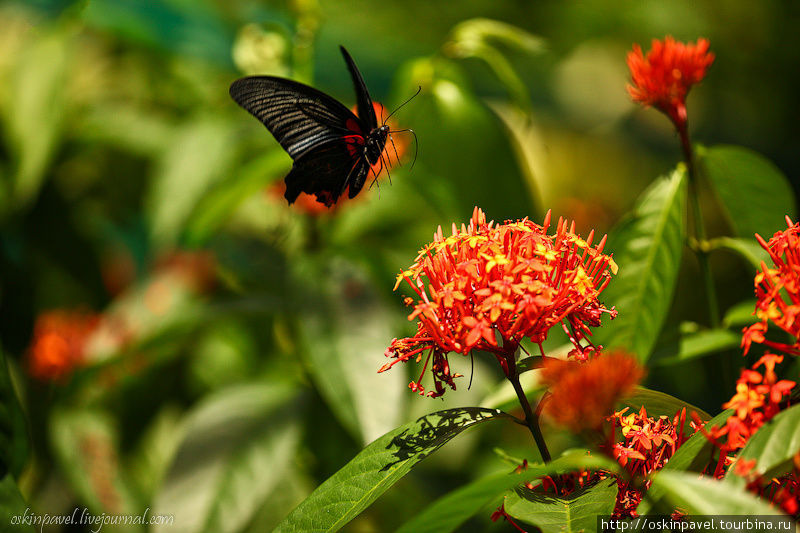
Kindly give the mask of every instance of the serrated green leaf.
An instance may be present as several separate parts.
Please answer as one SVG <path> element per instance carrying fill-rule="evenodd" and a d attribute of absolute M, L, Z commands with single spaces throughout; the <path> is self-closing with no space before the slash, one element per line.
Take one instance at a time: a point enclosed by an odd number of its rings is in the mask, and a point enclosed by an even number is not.
<path fill-rule="evenodd" d="M 760 246 L 755 239 L 751 239 L 724 237 L 720 237 L 711 240 L 709 244 L 711 249 L 717 248 L 732 251 L 747 261 L 753 267 L 754 271 L 759 270 L 762 262 L 768 262 L 769 256 L 765 249 Z"/>
<path fill-rule="evenodd" d="M 25 519 L 31 517 L 30 513 L 25 514 L 29 509 L 16 484 L 13 478 L 10 474 L 6 474 L 0 482 L 0 524 L 2 524 L 2 530 L 9 533 L 33 533 L 38 530 L 31 524 L 27 523 Z"/>
<path fill-rule="evenodd" d="M 611 515 L 615 504 L 618 488 L 616 479 L 606 479 L 585 490 L 576 492 L 567 497 L 558 497 L 532 491 L 528 489 L 518 489 L 516 493 L 506 497 L 505 510 L 513 517 L 538 527 L 544 533 L 596 532 L 597 515 Z"/>
<path fill-rule="evenodd" d="M 605 457 L 588 455 L 585 451 L 573 450 L 546 464 L 533 464 L 521 473 L 499 473 L 479 479 L 454 491 L 439 499 L 397 530 L 397 533 L 445 533 L 454 530 L 469 518 L 477 513 L 506 491 L 515 487 L 524 482 L 556 474 L 582 469 L 619 471 L 619 464 Z"/>
<path fill-rule="evenodd" d="M 632 214 L 610 233 L 610 240 L 605 250 L 612 252 L 620 271 L 601 296 L 607 306 L 614 306 L 619 312 L 618 318 L 605 322 L 596 334 L 598 341 L 607 346 L 623 347 L 635 354 L 641 362 L 648 361 L 670 306 L 677 278 L 685 235 L 684 216 L 687 186 L 685 172 L 679 169 L 666 178 L 659 179 L 641 196 Z"/>
<path fill-rule="evenodd" d="M 379 438 L 368 446 L 346 465 L 322 484 L 278 525 L 274 532 L 328 532 L 337 531 L 365 509 L 384 492 L 412 469 L 415 465 L 466 429 L 480 423 L 500 419 L 510 419 L 509 415 L 497 410 L 477 408 L 459 408 L 436 412 L 399 427 Z"/>
<path fill-rule="evenodd" d="M 746 239 L 751 239 L 755 233 L 768 237 L 785 226 L 784 217 L 788 215 L 794 218 L 796 206 L 792 189 L 785 175 L 770 161 L 756 152 L 739 146 L 721 145 L 708 148 L 699 147 L 697 151 L 698 159 L 718 197 L 736 235 Z"/>
<path fill-rule="evenodd" d="M 738 456 L 737 460 L 756 460 L 755 472 L 763 478 L 768 479 L 779 476 L 792 468 L 792 459 L 800 450 L 800 405 L 795 405 L 786 410 L 781 412 L 751 436 L 747 443 Z M 729 473 L 725 478 L 726 482 L 739 486 L 743 486 L 747 483 L 744 477 Z"/>
<path fill-rule="evenodd" d="M 186 417 L 185 435 L 153 505 L 156 514 L 173 514 L 174 523 L 156 526 L 153 532 L 210 533 L 233 533 L 246 526 L 288 469 L 300 438 L 299 419 L 300 402 L 296 391 L 289 387 L 267 383 L 254 383 L 228 387 L 208 397 Z"/>
<path fill-rule="evenodd" d="M 743 488 L 735 487 L 728 483 L 707 477 L 699 478 L 697 473 L 691 473 L 668 470 L 662 470 L 652 478 L 651 491 L 654 487 L 664 493 L 664 501 L 669 506 L 662 509 L 666 512 L 670 512 L 673 508 L 679 508 L 690 515 L 780 515 L 781 513 Z"/>
<path fill-rule="evenodd" d="M 685 407 L 687 410 L 687 419 L 693 411 L 698 413 L 702 420 L 708 420 L 712 417 L 700 408 L 665 393 L 649 389 L 641 386 L 637 386 L 635 392 L 629 397 L 620 402 L 621 405 L 629 406 L 635 413 L 644 405 L 649 416 L 654 417 L 665 416 L 672 417 L 681 409 Z"/>

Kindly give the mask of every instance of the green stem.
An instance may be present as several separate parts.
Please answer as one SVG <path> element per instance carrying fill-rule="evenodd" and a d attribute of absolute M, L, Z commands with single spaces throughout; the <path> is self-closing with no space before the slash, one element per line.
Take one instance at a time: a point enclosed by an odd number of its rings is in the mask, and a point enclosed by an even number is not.
<path fill-rule="evenodd" d="M 538 411 L 534 412 L 520 383 L 515 364 L 515 350 L 509 350 L 510 354 L 506 356 L 506 361 L 508 365 L 508 372 L 507 377 L 511 383 L 516 393 L 525 415 L 525 422 L 531 433 L 535 441 L 541 456 L 544 462 L 551 462 L 551 456 L 543 436 L 539 423 L 539 418 Z"/>
<path fill-rule="evenodd" d="M 682 125 L 677 125 L 684 159 L 686 163 L 690 188 L 689 198 L 692 205 L 694 234 L 694 238 L 698 244 L 694 249 L 697 256 L 705 289 L 710 323 L 713 328 L 717 328 L 721 325 L 720 316 L 714 283 L 709 261 L 709 255 L 707 249 L 707 240 L 699 198 L 699 184 L 688 132 L 688 126 L 685 121 Z"/>

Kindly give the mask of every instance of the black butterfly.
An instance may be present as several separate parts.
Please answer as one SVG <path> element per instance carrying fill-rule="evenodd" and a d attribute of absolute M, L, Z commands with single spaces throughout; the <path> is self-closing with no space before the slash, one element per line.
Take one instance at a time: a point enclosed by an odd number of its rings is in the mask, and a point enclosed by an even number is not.
<path fill-rule="evenodd" d="M 360 73 L 349 53 L 340 46 L 356 91 L 358 116 L 332 97 L 314 88 L 291 80 L 268 76 L 253 76 L 237 80 L 230 86 L 230 96 L 242 107 L 261 121 L 295 162 L 285 179 L 286 187 L 285 197 L 291 205 L 302 191 L 316 196 L 318 201 L 330 207 L 349 186 L 349 198 L 356 196 L 362 189 L 371 166 L 381 160 L 390 130 L 385 123 L 379 126 L 371 98 Z"/>

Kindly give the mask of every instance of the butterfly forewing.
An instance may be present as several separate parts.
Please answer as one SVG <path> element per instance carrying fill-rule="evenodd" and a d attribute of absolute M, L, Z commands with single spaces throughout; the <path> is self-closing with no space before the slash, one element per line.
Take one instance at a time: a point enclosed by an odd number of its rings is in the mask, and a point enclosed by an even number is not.
<path fill-rule="evenodd" d="M 354 61 L 344 47 L 340 46 L 341 52 L 347 64 L 356 91 L 358 116 L 361 122 L 364 135 L 369 134 L 378 124 L 372 101 L 363 79 Z"/>
<path fill-rule="evenodd" d="M 230 88 L 231 97 L 242 107 L 253 115 L 264 124 L 293 159 L 297 159 L 316 146 L 329 142 L 341 140 L 343 136 L 359 132 L 352 129 L 358 122 L 357 117 L 341 103 L 329 96 L 311 87 L 286 79 L 264 76 L 242 78 L 234 82 Z"/>

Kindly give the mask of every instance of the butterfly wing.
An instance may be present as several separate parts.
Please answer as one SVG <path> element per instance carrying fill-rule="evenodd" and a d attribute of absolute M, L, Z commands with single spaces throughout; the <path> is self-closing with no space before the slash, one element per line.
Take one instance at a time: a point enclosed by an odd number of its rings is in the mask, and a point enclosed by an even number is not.
<path fill-rule="evenodd" d="M 309 86 L 287 79 L 265 76 L 253 76 L 235 81 L 230 88 L 230 94 L 237 103 L 263 123 L 294 161 L 293 168 L 285 178 L 287 186 L 285 197 L 292 204 L 301 191 L 316 195 L 318 200 L 328 206 L 332 205 L 349 184 L 349 194 L 351 198 L 362 188 L 369 167 L 363 156 L 364 136 L 361 121 L 345 106 L 333 98 Z"/>
<path fill-rule="evenodd" d="M 362 157 L 355 156 L 354 152 L 361 149 L 362 144 L 352 137 L 342 142 L 330 142 L 316 147 L 296 160 L 290 172 L 285 178 L 286 188 L 285 197 L 290 204 L 295 201 L 300 192 L 304 192 L 315 195 L 318 201 L 330 207 L 349 186 L 348 198 L 353 198 L 363 187 L 369 168 L 367 161 Z"/>
<path fill-rule="evenodd" d="M 345 60 L 353 82 L 357 98 L 357 103 L 358 117 L 360 121 L 363 132 L 366 135 L 376 128 L 378 124 L 372 101 L 364 81 L 354 61 L 345 48 L 340 46 L 341 52 Z"/>
<path fill-rule="evenodd" d="M 345 135 L 360 134 L 360 125 L 356 116 L 342 104 L 333 98 L 311 87 L 291 80 L 267 76 L 255 76 L 238 79 L 230 86 L 230 95 L 238 104 L 262 122 L 295 161 L 314 148 L 326 143 L 339 140 Z"/>

